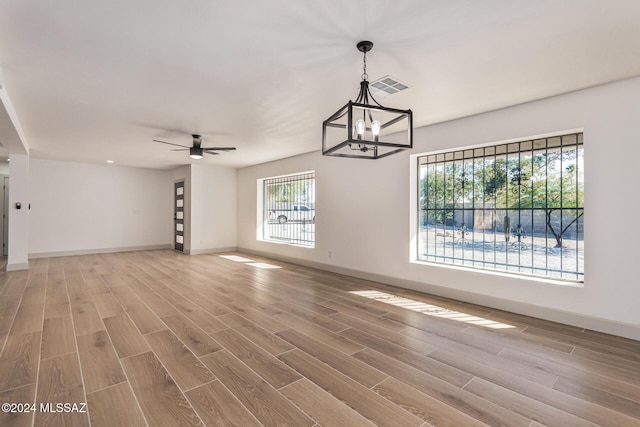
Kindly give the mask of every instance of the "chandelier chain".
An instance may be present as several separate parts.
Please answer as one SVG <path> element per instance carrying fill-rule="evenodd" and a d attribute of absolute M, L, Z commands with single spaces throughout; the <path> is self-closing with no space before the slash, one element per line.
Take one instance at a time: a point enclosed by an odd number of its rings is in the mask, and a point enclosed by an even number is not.
<path fill-rule="evenodd" d="M 367 64 L 366 61 L 366 52 L 367 51 L 363 52 L 363 73 L 361 77 L 363 81 L 368 79 L 368 75 L 366 69 Z"/>

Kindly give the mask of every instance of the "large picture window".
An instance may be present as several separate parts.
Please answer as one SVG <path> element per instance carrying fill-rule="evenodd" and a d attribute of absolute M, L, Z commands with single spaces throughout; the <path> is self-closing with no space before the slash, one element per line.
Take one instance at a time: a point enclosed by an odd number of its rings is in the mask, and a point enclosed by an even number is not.
<path fill-rule="evenodd" d="M 300 174 L 269 178 L 263 180 L 263 240 L 314 247 L 315 239 L 315 172 L 309 172 Z"/>
<path fill-rule="evenodd" d="M 584 200 L 583 133 L 571 134 L 485 147 L 425 155 L 418 158 L 419 185 L 418 190 L 418 260 L 449 264 L 575 281 L 584 281 Z"/>

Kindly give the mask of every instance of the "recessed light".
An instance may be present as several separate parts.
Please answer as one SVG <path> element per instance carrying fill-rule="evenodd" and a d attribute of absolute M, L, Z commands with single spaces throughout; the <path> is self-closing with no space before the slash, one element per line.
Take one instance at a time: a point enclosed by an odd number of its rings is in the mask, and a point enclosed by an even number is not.
<path fill-rule="evenodd" d="M 114 162 L 113 160 L 106 160 L 106 163 L 111 164 L 115 163 Z"/>

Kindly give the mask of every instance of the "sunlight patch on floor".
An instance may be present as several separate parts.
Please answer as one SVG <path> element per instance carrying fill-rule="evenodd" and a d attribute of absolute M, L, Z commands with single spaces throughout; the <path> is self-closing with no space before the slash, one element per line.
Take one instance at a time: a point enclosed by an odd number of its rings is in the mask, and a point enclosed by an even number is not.
<path fill-rule="evenodd" d="M 220 255 L 220 257 L 237 262 L 247 263 L 250 262 L 255 262 L 251 259 L 235 255 Z"/>
<path fill-rule="evenodd" d="M 374 290 L 365 290 L 363 291 L 349 291 L 351 293 L 385 303 L 415 311 L 423 314 L 457 321 L 490 328 L 497 329 L 515 328 L 515 326 L 472 315 L 456 311 L 430 304 Z"/>
<path fill-rule="evenodd" d="M 255 262 L 254 260 L 240 256 L 236 255 L 218 255 L 222 258 L 237 262 L 244 263 L 247 265 L 262 269 L 279 269 L 283 267 L 267 263 L 261 262 Z"/>
<path fill-rule="evenodd" d="M 259 268 L 264 269 L 278 269 L 282 267 L 271 264 L 260 262 L 250 262 L 245 264 L 248 265 Z"/>

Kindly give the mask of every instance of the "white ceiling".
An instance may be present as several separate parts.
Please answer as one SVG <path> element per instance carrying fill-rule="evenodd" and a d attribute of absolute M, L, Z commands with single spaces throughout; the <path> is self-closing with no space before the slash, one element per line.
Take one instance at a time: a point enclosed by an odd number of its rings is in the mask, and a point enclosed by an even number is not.
<path fill-rule="evenodd" d="M 322 121 L 357 94 L 362 68 L 362 55 L 354 48 L 357 41 L 369 39 L 376 45 L 367 58 L 370 81 L 389 74 L 413 86 L 409 90 L 380 100 L 387 106 L 413 109 L 415 127 L 488 111 L 633 76 L 640 74 L 640 1 L 636 0 L 267 0 L 193 0 L 189 1 L 129 0 L 0 0 L 0 65 L 5 86 L 19 117 L 32 157 L 101 163 L 110 158 L 120 165 L 166 169 L 190 162 L 187 154 L 151 141 L 157 139 L 188 145 L 191 133 L 203 133 L 203 145 L 233 145 L 238 151 L 200 160 L 212 164 L 240 167 L 320 149 Z"/>

